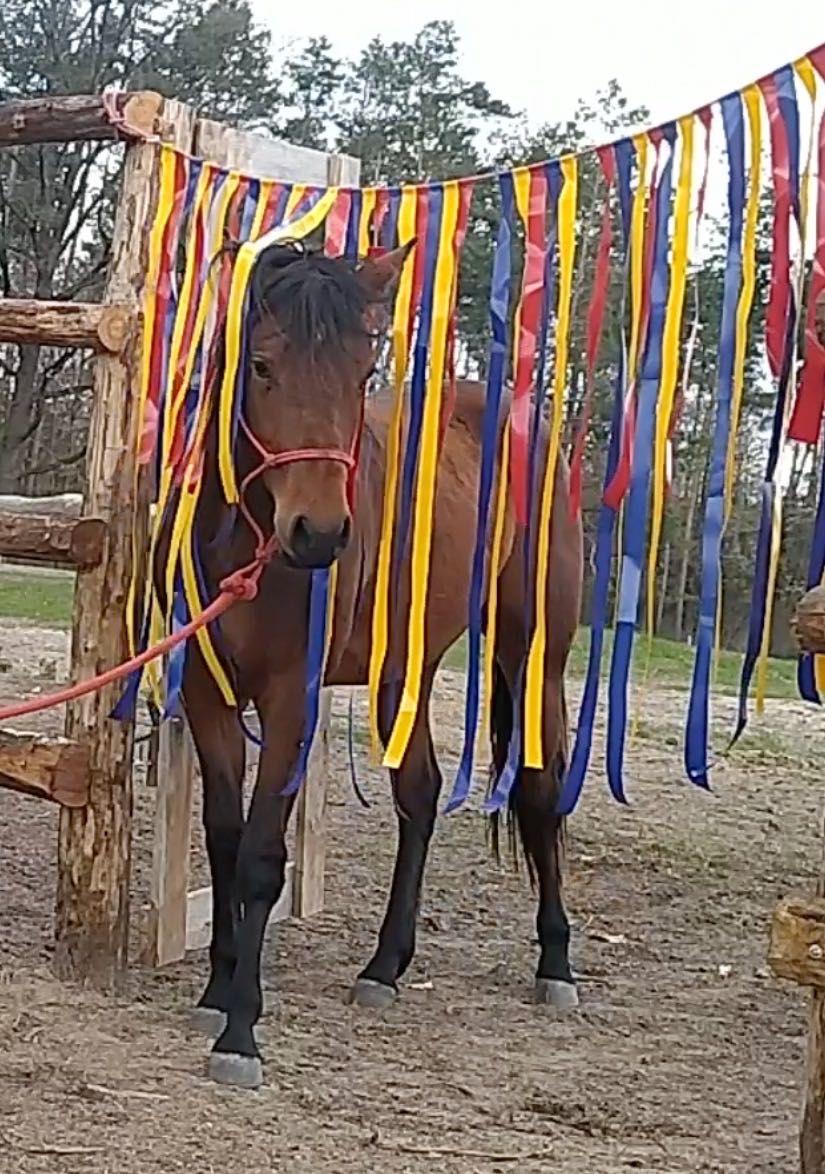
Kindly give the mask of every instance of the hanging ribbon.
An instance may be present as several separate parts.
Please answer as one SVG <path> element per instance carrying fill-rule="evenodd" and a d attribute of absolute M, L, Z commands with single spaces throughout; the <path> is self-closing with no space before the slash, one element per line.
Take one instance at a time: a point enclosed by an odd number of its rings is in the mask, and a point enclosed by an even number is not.
<path fill-rule="evenodd" d="M 524 738 L 524 766 L 530 769 L 542 769 L 544 764 L 543 745 L 543 715 L 545 660 L 547 628 L 547 593 L 552 515 L 555 493 L 556 474 L 564 415 L 572 287 L 576 240 L 575 234 L 578 188 L 578 167 L 576 158 L 565 158 L 561 163 L 564 184 L 558 202 L 559 285 L 556 328 L 556 346 L 553 388 L 553 413 L 545 465 L 538 525 L 535 585 L 535 626 L 528 656 L 525 683 Z"/>
<path fill-rule="evenodd" d="M 570 761 L 558 803 L 558 814 L 571 815 L 579 799 L 590 760 L 604 646 L 604 634 L 607 621 L 616 510 L 603 500 L 599 510 L 595 545 L 588 662 Z M 625 325 L 625 313 L 630 283 L 631 244 L 633 211 L 632 174 L 636 153 L 632 140 L 622 140 L 613 150 L 614 159 L 604 164 L 617 176 L 621 219 L 624 281 L 620 315 L 620 345 L 614 390 L 609 442 L 603 482 L 604 492 L 613 479 L 620 455 L 627 372 L 627 333 Z M 644 165 L 640 163 L 638 183 L 643 188 L 645 183 Z"/>
<path fill-rule="evenodd" d="M 570 486 L 569 495 L 571 516 L 577 518 L 581 512 L 582 480 L 583 462 L 592 408 L 596 369 L 602 333 L 605 309 L 610 280 L 610 263 L 612 243 L 612 221 L 611 202 L 615 177 L 615 166 L 612 148 L 601 148 L 598 153 L 602 172 L 606 188 L 593 286 L 587 314 L 586 339 L 586 384 L 585 395 L 570 464 Z"/>
<path fill-rule="evenodd" d="M 494 478 L 500 428 L 501 407 L 507 358 L 507 327 L 511 282 L 511 250 L 514 201 L 513 181 L 509 174 L 500 177 L 501 211 L 493 263 L 490 299 L 491 346 L 489 355 L 482 437 L 475 545 L 473 556 L 469 597 L 468 660 L 465 707 L 464 741 L 457 775 L 445 811 L 453 811 L 466 800 L 471 788 L 476 733 L 478 722 L 481 657 L 482 620 L 484 608 L 485 556 L 487 551 Z M 488 569 L 489 594 L 487 646 L 492 654 L 495 646 L 498 554 L 493 540 Z M 499 478 L 506 502 L 507 470 L 503 460 Z"/>
<path fill-rule="evenodd" d="M 725 463 L 730 441 L 737 334 L 737 314 L 742 291 L 742 252 L 745 200 L 744 121 L 741 95 L 735 93 L 721 101 L 729 171 L 728 206 L 730 220 L 725 271 L 717 393 L 717 410 L 712 443 L 708 490 L 702 541 L 702 578 L 692 687 L 689 701 L 685 743 L 685 762 L 688 778 L 702 787 L 708 787 L 709 711 L 710 666 L 716 628 L 717 602 L 721 569 L 721 548 L 724 520 Z"/>
<path fill-rule="evenodd" d="M 378 708 L 383 670 L 389 641 L 390 575 L 392 567 L 404 408 L 404 392 L 409 350 L 410 306 L 413 294 L 414 266 L 407 263 L 402 273 L 396 298 L 393 327 L 394 398 L 388 433 L 382 511 L 381 534 L 378 550 L 371 633 L 370 658 L 368 672 L 369 723 L 374 757 L 380 761 L 382 749 Z M 414 189 L 407 189 L 397 197 L 395 216 L 399 241 L 402 246 L 415 238 L 417 196 Z M 420 242 L 415 250 L 423 249 Z M 394 211 L 391 204 L 390 220 Z"/>
<path fill-rule="evenodd" d="M 410 608 L 408 625 L 407 662 L 403 689 L 393 729 L 385 752 L 384 765 L 391 769 L 398 769 L 406 751 L 418 712 L 425 651 L 425 626 L 429 576 L 442 397 L 454 271 L 456 259 L 453 243 L 460 212 L 459 185 L 454 181 L 442 185 L 443 203 L 432 293 L 432 319 L 430 331 L 430 367 L 423 413 L 410 566 L 411 570 Z"/>
<path fill-rule="evenodd" d="M 623 778 L 623 767 L 627 722 L 627 695 L 633 644 L 639 608 L 644 548 L 648 518 L 648 500 L 657 403 L 662 367 L 662 355 L 669 282 L 669 220 L 672 186 L 673 149 L 676 136 L 676 126 L 670 123 L 663 131 L 663 139 L 670 148 L 659 178 L 649 302 L 649 319 L 639 387 L 638 414 L 633 452 L 632 473 L 623 535 L 624 545 L 619 586 L 616 628 L 610 668 L 607 752 L 608 781 L 615 799 L 626 803 Z"/>

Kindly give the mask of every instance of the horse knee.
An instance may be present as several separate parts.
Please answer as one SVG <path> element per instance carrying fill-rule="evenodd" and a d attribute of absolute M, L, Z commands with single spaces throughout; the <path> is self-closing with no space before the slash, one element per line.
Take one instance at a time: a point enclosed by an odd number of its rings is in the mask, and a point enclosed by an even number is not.
<path fill-rule="evenodd" d="M 247 844 L 242 841 L 237 861 L 237 887 L 240 899 L 247 906 L 254 903 L 261 903 L 271 907 L 278 900 L 284 884 L 287 858 L 285 844 L 267 845 Z"/>

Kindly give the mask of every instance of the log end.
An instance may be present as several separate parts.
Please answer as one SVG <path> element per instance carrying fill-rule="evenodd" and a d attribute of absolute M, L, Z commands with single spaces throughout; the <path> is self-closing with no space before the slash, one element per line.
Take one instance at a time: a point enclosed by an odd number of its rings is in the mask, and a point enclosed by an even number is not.
<path fill-rule="evenodd" d="M 128 129 L 141 136 L 148 137 L 156 135 L 161 131 L 160 118 L 164 102 L 162 95 L 153 91 L 141 91 L 130 95 L 124 104 L 122 110 L 122 115 Z"/>
<path fill-rule="evenodd" d="M 768 960 L 769 967 L 776 976 L 793 982 L 799 985 L 825 990 L 825 900 L 790 898 L 779 903 L 774 910 L 771 927 Z"/>
<path fill-rule="evenodd" d="M 83 518 L 76 523 L 71 533 L 70 546 L 70 556 L 72 564 L 80 570 L 88 570 L 101 565 L 107 534 L 106 522 L 99 518 Z"/>
<path fill-rule="evenodd" d="M 123 351 L 130 337 L 135 316 L 125 307 L 112 305 L 104 308 L 97 327 L 98 338 L 102 349 L 117 355 Z"/>
<path fill-rule="evenodd" d="M 825 586 L 820 585 L 809 590 L 800 601 L 791 620 L 791 629 L 801 651 L 807 653 L 825 653 Z"/>

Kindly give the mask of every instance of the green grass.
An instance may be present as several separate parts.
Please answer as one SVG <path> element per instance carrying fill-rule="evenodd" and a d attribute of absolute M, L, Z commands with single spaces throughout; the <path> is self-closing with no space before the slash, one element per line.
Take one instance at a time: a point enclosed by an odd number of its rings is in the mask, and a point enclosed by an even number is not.
<path fill-rule="evenodd" d="M 70 575 L 54 574 L 21 573 L 4 569 L 0 574 L 0 617 L 28 622 L 45 627 L 67 628 L 71 622 L 74 586 L 74 577 Z"/>
<path fill-rule="evenodd" d="M 639 634 L 635 643 L 634 674 L 636 681 L 642 681 L 646 664 L 648 664 L 648 687 L 658 685 L 676 689 L 689 689 L 693 672 L 694 650 L 686 644 L 660 638 L 654 638 L 648 655 L 648 642 L 646 636 Z M 796 661 L 771 659 L 768 666 L 767 697 L 783 699 L 797 698 Z M 733 694 L 737 693 L 743 655 L 733 652 L 721 651 L 713 692 L 721 694 Z M 589 653 L 589 629 L 579 629 L 570 657 L 569 670 L 573 677 L 581 678 L 585 675 Z M 466 670 L 466 638 L 462 637 L 449 651 L 444 662 L 446 667 L 459 671 Z M 602 676 L 606 678 L 612 644 L 612 631 L 605 635 L 605 649 L 602 662 Z"/>
<path fill-rule="evenodd" d="M 64 628 L 70 626 L 73 598 L 73 577 L 68 575 L 24 573 L 5 568 L 0 574 L 0 617 L 25 621 L 44 626 Z M 693 648 L 677 642 L 655 637 L 650 650 L 648 684 L 687 690 L 690 685 L 693 666 Z M 796 663 L 792 660 L 771 660 L 769 666 L 767 696 L 780 699 L 796 697 Z M 721 652 L 714 691 L 732 695 L 737 690 L 742 658 L 738 653 Z M 586 670 L 589 645 L 588 629 L 580 629 L 570 657 L 570 675 L 581 678 Z M 446 667 L 458 671 L 466 670 L 466 638 L 462 637 L 449 651 L 444 662 Z M 647 638 L 642 635 L 637 637 L 634 671 L 636 680 L 641 681 L 648 655 Z M 607 632 L 603 662 L 603 677 L 607 673 L 613 633 Z"/>

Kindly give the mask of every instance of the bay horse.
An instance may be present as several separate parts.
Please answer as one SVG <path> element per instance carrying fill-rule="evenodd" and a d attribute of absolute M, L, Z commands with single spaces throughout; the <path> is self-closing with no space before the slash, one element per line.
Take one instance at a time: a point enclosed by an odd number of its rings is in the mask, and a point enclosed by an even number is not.
<path fill-rule="evenodd" d="M 282 794 L 298 754 L 304 727 L 305 669 L 310 572 L 338 561 L 336 606 L 325 680 L 329 686 L 366 685 L 391 400 L 383 392 L 365 397 L 409 247 L 356 263 L 279 243 L 264 251 L 254 266 L 242 428 L 236 451 L 238 477 L 260 472 L 247 486 L 246 507 L 260 529 L 276 538 L 279 551 L 263 575 L 257 599 L 236 604 L 220 621 L 220 649 L 234 680 L 240 707 L 251 701 L 258 713 L 263 741 L 256 783 L 246 819 L 241 805 L 246 743 L 237 711 L 225 703 L 194 640 L 184 670 L 183 706 L 195 743 L 203 779 L 203 819 L 214 895 L 209 980 L 194 1014 L 198 1025 L 215 1037 L 208 1068 L 213 1079 L 243 1087 L 258 1087 L 264 1075 L 254 1030 L 262 1010 L 261 953 L 266 923 L 285 882 L 286 834 L 293 798 Z M 484 394 L 480 384 L 460 383 L 443 437 L 436 496 L 421 705 L 406 755 L 391 781 L 398 818 L 397 858 L 377 949 L 355 981 L 350 1001 L 376 1009 L 391 1005 L 413 956 L 422 879 L 442 781 L 431 737 L 428 702 L 439 661 L 467 626 L 469 587 L 475 533 Z M 561 894 L 562 823 L 555 810 L 566 747 L 565 664 L 578 622 L 582 572 L 582 530 L 569 511 L 567 466 L 559 463 L 552 522 L 543 731 L 547 769 L 519 771 L 509 805 L 538 894 L 536 999 L 566 1010 L 579 1002 L 568 956 L 569 926 Z M 508 503 L 500 566 L 491 739 L 495 769 L 504 767 L 514 716 L 513 698 L 525 656 L 525 540 Z M 206 445 L 204 483 L 195 521 L 207 597 L 213 599 L 225 574 L 252 561 L 256 539 L 242 515 L 228 515 L 218 481 L 215 422 Z M 410 549 L 402 554 L 400 584 L 382 688 L 381 736 L 386 739 L 393 724 L 394 682 L 403 679 Z M 360 429 L 354 513 L 349 510 L 347 456 Z M 287 454 L 282 464 L 261 469 L 261 453 Z M 154 574 L 162 593 L 163 532 Z"/>

